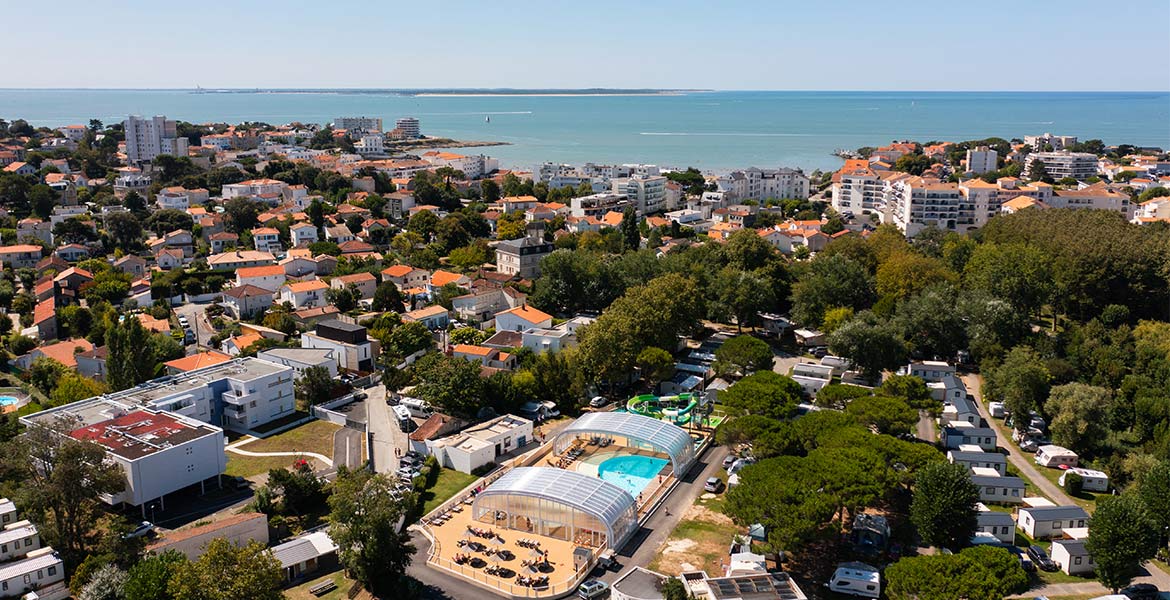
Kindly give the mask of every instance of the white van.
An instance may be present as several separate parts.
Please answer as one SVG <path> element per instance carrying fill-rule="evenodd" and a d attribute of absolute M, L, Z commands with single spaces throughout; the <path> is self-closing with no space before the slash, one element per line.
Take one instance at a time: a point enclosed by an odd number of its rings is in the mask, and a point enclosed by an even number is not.
<path fill-rule="evenodd" d="M 433 409 L 425 401 L 414 398 L 403 398 L 399 405 L 409 411 L 409 415 L 420 418 L 429 418 L 433 413 Z"/>
<path fill-rule="evenodd" d="M 839 565 L 828 584 L 828 588 L 834 592 L 866 598 L 880 598 L 880 573 L 875 567 L 859 562 L 851 562 Z"/>

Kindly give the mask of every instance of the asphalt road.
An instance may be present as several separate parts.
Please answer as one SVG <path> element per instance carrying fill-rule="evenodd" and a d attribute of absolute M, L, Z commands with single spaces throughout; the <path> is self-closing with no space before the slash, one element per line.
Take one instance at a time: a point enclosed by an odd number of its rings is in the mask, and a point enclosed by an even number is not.
<path fill-rule="evenodd" d="M 188 303 L 174 308 L 175 313 L 180 316 L 186 316 L 189 322 L 191 329 L 195 331 L 197 336 L 197 344 L 205 348 L 209 347 L 210 338 L 216 333 L 207 318 L 205 311 L 209 304 L 203 303 Z"/>
<path fill-rule="evenodd" d="M 390 407 L 385 404 L 386 388 L 380 384 L 366 390 L 368 397 L 366 402 L 367 424 L 373 438 L 372 450 L 373 450 L 372 460 L 375 471 L 379 473 L 394 473 L 398 467 L 398 461 L 394 451 L 396 447 L 404 451 L 408 448 L 408 436 L 399 427 Z"/>

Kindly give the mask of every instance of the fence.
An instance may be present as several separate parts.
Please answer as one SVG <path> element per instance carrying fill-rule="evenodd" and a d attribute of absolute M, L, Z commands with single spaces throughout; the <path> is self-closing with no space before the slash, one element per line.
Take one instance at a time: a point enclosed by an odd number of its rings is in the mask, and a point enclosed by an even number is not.
<path fill-rule="evenodd" d="M 310 414 L 317 419 L 326 421 L 346 427 L 348 419 L 344 414 L 326 408 L 322 405 L 310 406 Z"/>
<path fill-rule="evenodd" d="M 506 594 L 513 598 L 555 598 L 572 592 L 592 567 L 592 561 L 585 563 L 571 573 L 568 577 L 549 582 L 549 586 L 537 588 L 511 583 L 502 578 L 490 575 L 468 565 L 461 565 L 437 555 L 428 558 L 428 564 L 460 576 L 480 586 L 496 592 Z M 433 552 L 438 544 L 436 540 L 432 545 Z M 598 548 L 598 555 L 606 547 Z"/>

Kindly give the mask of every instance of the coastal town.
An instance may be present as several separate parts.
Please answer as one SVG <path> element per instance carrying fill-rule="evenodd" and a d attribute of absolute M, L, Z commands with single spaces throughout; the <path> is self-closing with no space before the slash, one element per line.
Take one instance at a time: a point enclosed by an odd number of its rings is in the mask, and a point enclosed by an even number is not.
<path fill-rule="evenodd" d="M 428 137 L 424 118 L 338 116 L 329 123 L 193 123 L 156 115 L 42 128 L 11 114 L 0 121 L 0 334 L 5 367 L 0 392 L 0 598 L 112 600 L 235 598 L 613 598 L 617 600 L 880 598 L 1152 599 L 1170 590 L 1170 280 L 1170 155 L 1166 150 L 1029 130 L 976 140 L 872 140 L 876 146 L 845 151 L 833 172 L 770 164 L 706 172 L 688 165 L 539 163 L 518 169 L 490 156 L 490 145 Z"/>

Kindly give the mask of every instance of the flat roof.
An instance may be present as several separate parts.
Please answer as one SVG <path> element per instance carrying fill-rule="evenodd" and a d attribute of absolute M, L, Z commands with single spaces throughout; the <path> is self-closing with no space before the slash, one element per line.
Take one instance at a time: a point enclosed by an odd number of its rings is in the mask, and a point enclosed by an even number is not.
<path fill-rule="evenodd" d="M 712 597 L 716 600 L 802 600 L 807 598 L 786 573 L 769 573 L 707 579 L 706 583 L 711 591 Z"/>
<path fill-rule="evenodd" d="M 133 460 L 209 435 L 216 433 L 217 429 L 190 421 L 180 420 L 166 413 L 138 410 L 109 420 L 77 428 L 70 432 L 70 436 L 76 439 L 96 442 L 112 453 L 127 459 Z"/>

